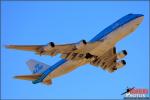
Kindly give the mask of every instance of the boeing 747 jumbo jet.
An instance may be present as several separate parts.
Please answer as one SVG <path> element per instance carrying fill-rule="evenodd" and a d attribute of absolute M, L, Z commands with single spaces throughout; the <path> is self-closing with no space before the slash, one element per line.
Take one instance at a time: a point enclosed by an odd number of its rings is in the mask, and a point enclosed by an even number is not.
<path fill-rule="evenodd" d="M 127 55 L 127 50 L 122 50 L 121 52 L 117 53 L 116 54 L 116 49 L 115 44 L 120 40 L 134 31 L 139 25 L 142 21 L 144 17 L 144 15 L 140 14 L 128 14 L 109 26 L 89 41 L 87 43 L 85 40 L 81 40 L 80 42 L 69 44 L 56 45 L 52 42 L 51 42 L 46 45 L 8 45 L 5 47 L 12 49 L 16 49 L 30 51 L 34 52 L 39 55 L 45 55 L 54 56 L 57 54 L 61 54 L 62 59 L 55 64 L 51 66 L 48 65 L 37 61 L 32 59 L 28 61 L 27 62 L 27 66 L 28 65 L 33 74 L 31 75 L 27 75 L 15 76 L 15 78 L 20 79 L 27 80 L 31 80 L 33 84 L 39 83 L 41 82 L 48 85 L 52 84 L 52 79 L 58 77 L 67 73 L 85 64 L 90 64 L 97 67 L 101 67 L 103 69 L 108 71 L 109 72 L 113 72 L 120 68 L 121 68 L 126 64 L 125 60 L 121 60 Z"/>

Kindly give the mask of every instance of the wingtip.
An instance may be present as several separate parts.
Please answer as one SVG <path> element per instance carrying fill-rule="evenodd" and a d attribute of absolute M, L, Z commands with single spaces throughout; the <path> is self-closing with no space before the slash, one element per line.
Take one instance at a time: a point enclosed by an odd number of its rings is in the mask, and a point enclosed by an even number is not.
<path fill-rule="evenodd" d="M 13 76 L 14 80 L 15 79 L 19 78 L 17 76 Z"/>
<path fill-rule="evenodd" d="M 15 76 L 12 78 L 17 79 L 21 79 L 21 76 Z"/>
<path fill-rule="evenodd" d="M 12 48 L 16 46 L 13 45 L 5 45 L 5 48 Z"/>
<path fill-rule="evenodd" d="M 9 45 L 5 45 L 4 44 L 5 48 L 9 48 Z"/>

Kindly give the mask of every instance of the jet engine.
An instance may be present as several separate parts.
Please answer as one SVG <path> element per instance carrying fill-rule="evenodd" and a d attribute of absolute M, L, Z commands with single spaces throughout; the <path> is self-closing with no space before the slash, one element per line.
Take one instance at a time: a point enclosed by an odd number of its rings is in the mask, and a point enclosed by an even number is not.
<path fill-rule="evenodd" d="M 127 51 L 125 50 L 123 50 L 117 54 L 117 59 L 122 59 L 123 58 L 127 55 Z"/>
<path fill-rule="evenodd" d="M 49 51 L 56 46 L 55 45 L 53 42 L 50 42 L 47 44 L 48 45 L 43 48 L 45 52 L 46 51 Z"/>
<path fill-rule="evenodd" d="M 121 68 L 125 65 L 126 65 L 126 64 L 125 60 L 122 60 L 116 63 L 116 68 L 118 68 L 116 69 Z"/>
<path fill-rule="evenodd" d="M 81 40 L 76 46 L 77 49 L 83 48 L 87 43 L 86 40 Z"/>
<path fill-rule="evenodd" d="M 48 45 L 50 47 L 55 47 L 55 46 L 54 42 L 49 42 Z"/>

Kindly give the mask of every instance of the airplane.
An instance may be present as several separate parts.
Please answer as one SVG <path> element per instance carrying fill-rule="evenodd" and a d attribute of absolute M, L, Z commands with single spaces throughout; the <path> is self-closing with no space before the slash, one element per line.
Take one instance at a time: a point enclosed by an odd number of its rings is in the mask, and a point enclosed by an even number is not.
<path fill-rule="evenodd" d="M 127 14 L 103 30 L 93 38 L 89 41 L 83 40 L 80 41 L 75 43 L 67 44 L 55 45 L 54 42 L 49 42 L 48 44 L 44 45 L 6 45 L 6 48 L 22 50 L 30 51 L 34 52 L 39 55 L 43 55 L 54 56 L 58 54 L 61 54 L 62 59 L 55 64 L 51 66 L 48 65 L 32 59 L 26 62 L 32 72 L 32 75 L 27 75 L 15 76 L 15 78 L 24 80 L 28 80 L 32 81 L 33 84 L 39 83 L 43 83 L 47 85 L 53 84 L 52 83 L 52 79 L 61 76 L 74 70 L 80 66 L 82 66 L 86 64 L 90 64 L 99 68 L 101 68 L 111 73 L 116 71 L 117 69 L 121 68 L 126 64 L 125 60 L 121 60 L 127 55 L 127 50 L 121 50 L 123 51 L 117 53 L 116 50 L 115 44 L 123 38 L 133 32 L 139 25 L 142 21 L 145 15 L 141 14 Z"/>
<path fill-rule="evenodd" d="M 120 95 L 123 95 L 130 92 L 131 90 L 135 89 L 135 87 L 129 88 L 127 87 L 126 91 Z"/>

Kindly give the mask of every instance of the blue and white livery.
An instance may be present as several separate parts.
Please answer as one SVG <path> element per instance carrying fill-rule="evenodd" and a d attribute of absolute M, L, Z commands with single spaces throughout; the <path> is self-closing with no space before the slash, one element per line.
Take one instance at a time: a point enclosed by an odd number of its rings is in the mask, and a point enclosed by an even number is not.
<path fill-rule="evenodd" d="M 43 55 L 55 56 L 57 54 L 61 54 L 62 59 L 55 64 L 51 66 L 48 65 L 32 59 L 27 62 L 27 64 L 32 72 L 34 74 L 30 75 L 15 76 L 15 78 L 27 80 L 31 80 L 33 84 L 39 83 L 41 82 L 48 85 L 52 83 L 52 79 L 60 76 L 72 71 L 80 66 L 87 64 L 90 64 L 94 66 L 99 67 L 109 72 L 113 72 L 120 68 L 121 68 L 126 64 L 125 60 L 121 60 L 127 55 L 127 50 L 122 50 L 122 51 L 118 53 L 116 52 L 116 48 L 115 46 L 117 42 L 134 31 L 139 25 L 142 21 L 144 17 L 144 15 L 140 14 L 128 14 L 109 26 L 89 41 L 82 40 L 79 42 L 70 44 L 56 45 L 52 42 L 48 43 L 48 45 L 8 45 L 6 46 L 7 48 L 23 50 L 32 51 L 36 53 L 36 54 Z"/>

